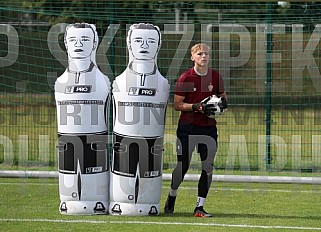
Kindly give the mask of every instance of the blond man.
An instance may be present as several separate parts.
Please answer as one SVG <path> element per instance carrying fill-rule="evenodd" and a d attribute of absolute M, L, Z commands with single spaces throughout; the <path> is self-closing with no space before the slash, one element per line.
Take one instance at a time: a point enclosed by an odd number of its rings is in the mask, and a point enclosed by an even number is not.
<path fill-rule="evenodd" d="M 193 215 L 196 217 L 212 217 L 212 214 L 208 213 L 204 210 L 204 205 L 211 185 L 214 159 L 217 149 L 217 130 L 215 118 L 211 118 L 206 115 L 207 110 L 207 105 L 201 101 L 212 95 L 216 95 L 222 97 L 225 107 L 227 107 L 226 96 L 223 79 L 219 73 L 213 69 L 209 67 L 209 56 L 210 48 L 206 44 L 198 43 L 191 48 L 191 59 L 194 64 L 193 67 L 185 71 L 177 80 L 174 95 L 174 109 L 181 112 L 177 129 L 177 164 L 172 174 L 171 186 L 164 209 L 165 213 L 173 213 L 178 189 L 184 178 L 189 168 L 192 154 L 196 147 L 201 159 L 202 169 L 201 175 L 198 184 L 198 194 L 196 204 Z"/>

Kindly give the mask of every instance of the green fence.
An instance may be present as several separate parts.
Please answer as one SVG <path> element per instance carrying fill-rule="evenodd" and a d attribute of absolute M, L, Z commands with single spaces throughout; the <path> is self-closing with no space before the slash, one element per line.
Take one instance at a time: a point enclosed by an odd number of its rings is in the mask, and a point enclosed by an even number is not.
<path fill-rule="evenodd" d="M 171 94 L 165 134 L 164 168 L 171 168 L 175 162 L 175 131 L 179 114 L 172 109 L 172 97 L 175 81 L 182 71 L 192 66 L 189 49 L 196 42 L 206 42 L 211 48 L 211 66 L 219 71 L 223 76 L 229 99 L 229 109 L 225 116 L 218 118 L 219 138 L 219 148 L 215 162 L 216 169 L 251 171 L 298 171 L 319 172 L 321 165 L 320 57 L 321 24 L 318 22 L 321 15 L 321 3 L 242 1 L 227 2 L 209 1 L 182 2 L 174 1 L 72 1 L 60 0 L 35 1 L 1 0 L 0 8 L 0 169 L 8 169 L 25 167 L 39 169 L 55 169 L 57 161 L 55 144 L 57 131 L 55 104 L 53 96 L 53 82 L 66 69 L 67 57 L 63 42 L 63 33 L 67 23 L 86 22 L 96 24 L 100 40 L 97 52 L 97 62 L 101 70 L 112 80 L 124 70 L 128 61 L 126 42 L 127 29 L 132 23 L 147 22 L 160 26 L 162 33 L 162 46 L 158 58 L 159 71 L 171 82 Z"/>

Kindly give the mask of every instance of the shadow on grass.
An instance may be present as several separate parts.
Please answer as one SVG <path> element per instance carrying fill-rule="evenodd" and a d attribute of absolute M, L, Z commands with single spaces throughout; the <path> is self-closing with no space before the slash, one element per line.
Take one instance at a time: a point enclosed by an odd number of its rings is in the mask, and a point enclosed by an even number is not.
<path fill-rule="evenodd" d="M 193 213 L 191 212 L 177 212 L 170 214 L 171 213 L 166 214 L 162 212 L 161 213 L 159 216 L 156 217 L 162 216 L 160 217 L 193 217 Z"/>

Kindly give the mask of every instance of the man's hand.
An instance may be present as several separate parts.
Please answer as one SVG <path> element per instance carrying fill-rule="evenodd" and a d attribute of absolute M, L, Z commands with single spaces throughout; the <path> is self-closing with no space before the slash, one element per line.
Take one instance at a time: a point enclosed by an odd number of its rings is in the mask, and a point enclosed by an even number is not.
<path fill-rule="evenodd" d="M 194 103 L 192 106 L 192 110 L 196 112 L 201 112 L 203 108 L 202 103 L 203 102 L 198 102 L 200 103 Z"/>
<path fill-rule="evenodd" d="M 197 112 L 201 112 L 205 114 L 205 115 L 209 115 L 214 114 L 215 111 L 217 110 L 214 104 L 208 104 L 208 100 L 209 101 L 211 97 L 208 97 L 208 98 L 201 102 L 193 104 L 192 106 L 192 110 Z"/>

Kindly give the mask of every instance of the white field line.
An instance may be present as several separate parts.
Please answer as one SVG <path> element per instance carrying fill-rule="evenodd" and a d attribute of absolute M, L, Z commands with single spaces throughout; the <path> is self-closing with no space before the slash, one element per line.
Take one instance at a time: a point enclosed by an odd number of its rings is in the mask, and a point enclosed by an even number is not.
<path fill-rule="evenodd" d="M 87 223 L 96 224 L 142 224 L 165 225 L 174 225 L 195 226 L 218 227 L 248 228 L 263 229 L 277 229 L 300 230 L 312 230 L 321 231 L 321 227 L 310 227 L 290 226 L 272 226 L 258 225 L 236 224 L 232 224 L 210 223 L 199 223 L 177 222 L 170 222 L 136 221 L 117 221 L 85 220 L 69 220 L 47 219 L 43 218 L 33 219 L 23 219 L 15 218 L 17 219 L 12 218 L 8 219 L 5 218 L 1 219 L 0 217 L 0 221 L 9 222 L 35 222 L 58 223 L 84 223 L 89 224 Z"/>
<path fill-rule="evenodd" d="M 218 188 L 212 187 L 211 190 L 214 191 L 235 191 L 254 192 L 262 192 L 262 193 L 266 192 L 270 192 L 289 193 L 321 193 L 321 190 L 309 190 L 287 189 L 288 190 L 282 189 L 268 189 L 268 187 L 264 188 L 263 187 L 261 188 Z M 196 187 L 180 187 L 180 189 L 195 190 L 199 189 Z M 169 188 L 168 186 L 167 188 Z"/>
<path fill-rule="evenodd" d="M 250 182 L 257 183 L 289 183 L 310 184 L 321 184 L 321 177 L 310 177 L 288 176 L 268 176 L 246 175 L 217 175 L 213 174 L 212 182 L 233 182 L 246 183 Z M 31 177 L 46 178 L 58 178 L 58 171 L 24 171 L 4 170 L 0 170 L 0 177 L 14 177 L 27 178 Z M 184 178 L 186 180 L 194 181 L 198 181 L 199 177 L 199 174 L 186 174 Z M 162 176 L 163 180 L 171 180 L 171 174 L 165 173 Z"/>
<path fill-rule="evenodd" d="M 41 182 L 37 183 L 21 182 L 23 181 L 19 182 L 5 182 L 1 183 L 0 181 L 0 185 L 22 185 L 29 186 L 27 185 L 34 186 L 40 186 L 38 185 L 45 186 L 58 186 L 58 183 L 44 183 L 46 182 L 42 183 Z"/>
<path fill-rule="evenodd" d="M 269 192 L 290 193 L 316 193 L 320 194 L 321 190 L 312 190 L 314 189 L 308 190 L 290 189 L 284 190 L 286 189 L 269 189 L 268 187 L 264 188 L 265 187 L 259 188 L 234 188 L 228 187 L 230 188 L 219 187 L 221 188 L 216 187 L 212 187 L 210 191 L 228 191 L 243 192 L 241 191 L 248 192 L 262 192 L 260 193 Z M 18 182 L 7 182 L 1 183 L 0 181 L 0 185 L 11 185 L 40 186 L 58 186 L 58 183 L 43 183 L 39 182 L 39 183 Z M 178 189 L 192 190 L 196 190 L 199 188 L 195 187 L 186 187 L 182 186 Z M 169 189 L 169 186 L 163 186 L 163 189 Z"/>

